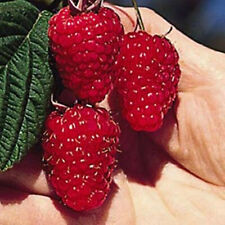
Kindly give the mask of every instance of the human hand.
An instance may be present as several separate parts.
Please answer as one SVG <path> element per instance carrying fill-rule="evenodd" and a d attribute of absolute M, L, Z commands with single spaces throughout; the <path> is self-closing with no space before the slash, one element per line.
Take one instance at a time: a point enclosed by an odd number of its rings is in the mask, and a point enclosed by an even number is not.
<path fill-rule="evenodd" d="M 200 224 L 198 223 L 224 225 L 225 217 L 224 209 L 225 203 L 225 193 L 223 171 L 224 156 L 223 147 L 225 120 L 224 116 L 225 108 L 223 101 L 225 94 L 223 88 L 225 81 L 224 75 L 225 67 L 223 63 L 225 59 L 224 55 L 204 47 L 192 41 L 174 28 L 171 33 L 167 36 L 175 46 L 179 53 L 182 73 L 177 100 L 174 107 L 167 116 L 163 127 L 158 131 L 153 133 L 135 132 L 129 129 L 128 124 L 118 117 L 122 129 L 121 146 L 123 152 L 120 156 L 120 167 L 124 170 L 126 177 L 121 171 L 115 177 L 115 182 L 118 187 L 114 186 L 111 195 L 101 208 L 88 213 L 76 213 L 58 203 L 46 180 L 44 173 L 41 168 L 41 150 L 36 148 L 19 164 L 9 171 L 0 175 L 1 188 L 0 197 L 0 224 L 5 225 L 48 224 L 115 225 L 131 225 L 135 224 L 140 225 Z M 146 29 L 149 33 L 165 34 L 169 29 L 171 25 L 150 10 L 141 9 Z M 133 9 L 116 8 L 127 31 L 132 31 L 135 19 L 135 13 Z M 108 108 L 107 102 L 103 104 Z"/>

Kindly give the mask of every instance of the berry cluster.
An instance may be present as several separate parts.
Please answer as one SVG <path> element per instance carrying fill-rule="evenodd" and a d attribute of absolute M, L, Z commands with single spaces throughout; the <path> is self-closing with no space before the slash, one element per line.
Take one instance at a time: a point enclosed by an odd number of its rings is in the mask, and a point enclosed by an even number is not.
<path fill-rule="evenodd" d="M 58 106 L 59 109 L 51 113 L 46 120 L 42 143 L 44 151 L 44 156 L 45 168 L 48 174 L 49 181 L 64 204 L 77 211 L 89 210 L 101 206 L 109 193 L 112 180 L 112 173 L 116 165 L 116 155 L 119 142 L 119 137 L 120 131 L 119 127 L 112 119 L 109 113 L 104 109 L 95 106 L 95 103 L 102 101 L 113 86 L 112 81 L 114 80 L 115 72 L 114 68 L 116 57 L 119 51 L 119 44 L 124 32 L 123 27 L 118 16 L 113 10 L 103 7 L 93 7 L 86 1 L 82 0 L 78 1 L 78 5 L 82 5 L 82 9 L 77 8 L 71 0 L 69 6 L 63 8 L 49 20 L 49 25 L 48 34 L 50 42 L 50 47 L 56 62 L 56 66 L 64 87 L 71 90 L 81 104 L 76 104 L 72 107 L 66 107 Z M 87 105 L 86 103 L 92 104 L 92 107 Z M 91 11 L 87 9 L 91 7 Z"/>
<path fill-rule="evenodd" d="M 135 131 L 155 131 L 161 127 L 164 116 L 172 105 L 177 93 L 177 89 L 180 73 L 178 62 L 178 54 L 171 42 L 165 36 L 151 35 L 143 31 L 133 32 L 125 34 L 119 18 L 113 10 L 101 6 L 101 0 L 94 2 L 90 1 L 79 0 L 76 6 L 73 0 L 69 0 L 69 6 L 63 8 L 50 19 L 48 33 L 51 50 L 55 59 L 57 69 L 62 81 L 63 85 L 74 93 L 79 102 L 72 107 L 62 108 L 52 112 L 46 120 L 42 144 L 44 151 L 44 158 L 49 179 L 57 194 L 61 199 L 63 203 L 77 211 L 89 210 L 101 206 L 109 193 L 112 180 L 112 173 L 116 165 L 116 154 L 119 142 L 120 129 L 105 109 L 99 108 L 95 104 L 102 101 L 113 86 L 118 91 L 122 114 Z M 85 103 L 92 104 L 91 108 Z"/>

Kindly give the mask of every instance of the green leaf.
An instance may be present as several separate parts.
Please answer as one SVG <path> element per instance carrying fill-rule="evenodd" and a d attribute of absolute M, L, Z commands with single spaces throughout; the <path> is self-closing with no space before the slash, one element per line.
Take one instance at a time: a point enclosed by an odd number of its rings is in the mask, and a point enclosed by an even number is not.
<path fill-rule="evenodd" d="M 47 31 L 49 18 L 52 14 L 46 11 L 41 12 L 31 4 L 23 0 L 16 0 L 14 1 L 0 3 L 0 169 L 4 171 L 12 167 L 14 163 L 19 162 L 21 159 L 34 144 L 36 144 L 40 137 L 48 106 L 53 82 L 53 76 L 49 65 L 48 42 Z"/>

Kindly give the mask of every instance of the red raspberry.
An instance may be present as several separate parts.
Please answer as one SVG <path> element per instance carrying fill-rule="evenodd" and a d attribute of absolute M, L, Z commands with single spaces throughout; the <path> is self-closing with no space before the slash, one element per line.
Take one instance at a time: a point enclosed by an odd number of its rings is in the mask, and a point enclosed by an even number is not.
<path fill-rule="evenodd" d="M 181 72 L 178 63 L 178 53 L 168 39 L 156 35 L 152 36 L 143 31 L 133 32 L 126 34 L 121 42 L 120 51 L 117 58 L 116 66 L 117 70 L 116 81 L 116 86 L 118 91 L 122 98 L 122 114 L 127 119 L 134 130 L 141 131 L 154 131 L 161 127 L 164 116 L 172 104 L 176 96 L 178 83 Z"/>
<path fill-rule="evenodd" d="M 69 7 L 65 7 L 50 19 L 49 24 L 48 37 L 49 35 L 51 49 L 55 57 L 57 67 L 63 82 L 64 86 L 74 91 L 75 95 L 80 99 L 93 104 L 102 101 L 111 88 L 112 84 L 111 82 L 114 75 L 112 68 L 114 64 L 116 55 L 118 54 L 119 41 L 124 32 L 118 16 L 114 11 L 108 8 L 100 8 L 99 13 L 91 12 L 84 12 L 75 16 L 72 16 Z"/>
<path fill-rule="evenodd" d="M 64 204 L 78 211 L 94 209 L 102 205 L 109 192 L 112 179 L 111 174 L 115 167 L 115 158 L 119 137 L 120 129 L 110 117 L 107 111 L 101 108 L 96 109 L 79 105 L 76 105 L 72 108 L 68 108 L 63 115 L 56 111 L 52 112 L 46 120 L 46 129 L 44 133 L 42 145 L 44 150 L 44 158 L 47 163 L 47 170 L 49 175 L 49 179 L 57 194 L 62 200 Z"/>

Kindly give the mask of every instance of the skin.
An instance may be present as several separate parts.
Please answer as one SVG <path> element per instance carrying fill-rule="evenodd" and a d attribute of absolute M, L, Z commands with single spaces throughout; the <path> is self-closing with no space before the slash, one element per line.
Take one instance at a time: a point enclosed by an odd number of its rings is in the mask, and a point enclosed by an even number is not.
<path fill-rule="evenodd" d="M 163 127 L 155 133 L 134 132 L 130 130 L 126 122 L 117 115 L 116 118 L 120 123 L 122 131 L 121 141 L 120 168 L 114 175 L 114 184 L 110 196 L 101 208 L 88 212 L 77 213 L 60 204 L 47 182 L 41 166 L 41 149 L 35 148 L 25 157 L 23 161 L 12 169 L 0 175 L 0 225 L 21 225 L 49 225 L 53 224 L 62 225 L 172 225 L 192 225 L 199 224 L 210 225 L 214 224 L 225 225 L 225 215 L 225 149 L 224 145 L 225 133 L 225 91 L 224 87 L 225 83 L 225 55 L 202 46 L 188 38 L 173 27 L 173 29 L 167 36 L 175 46 L 180 56 L 180 64 L 182 72 L 177 100 L 166 117 Z M 170 29 L 171 25 L 151 10 L 142 8 L 141 12 L 147 33 L 164 35 Z M 115 7 L 127 32 L 134 30 L 135 13 L 133 9 Z M 104 107 L 114 109 L 118 106 L 113 102 L 113 93 L 109 100 L 102 103 Z M 122 10 L 126 10 L 126 14 Z"/>

